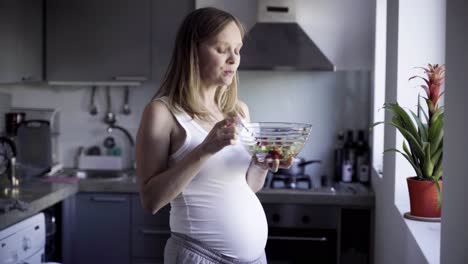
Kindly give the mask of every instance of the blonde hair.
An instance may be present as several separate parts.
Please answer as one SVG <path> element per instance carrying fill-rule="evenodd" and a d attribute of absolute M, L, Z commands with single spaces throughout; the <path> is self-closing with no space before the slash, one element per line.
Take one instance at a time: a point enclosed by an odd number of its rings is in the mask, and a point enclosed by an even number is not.
<path fill-rule="evenodd" d="M 245 32 L 244 27 L 238 19 L 229 13 L 211 7 L 196 10 L 187 15 L 179 29 L 176 37 L 175 46 L 169 65 L 162 84 L 159 90 L 154 97 L 158 97 L 167 96 L 171 110 L 178 112 L 182 109 L 189 114 L 192 118 L 196 117 L 205 120 L 210 119 L 210 113 L 204 106 L 199 95 L 201 87 L 200 73 L 198 51 L 198 46 L 203 42 L 217 35 L 231 22 L 235 22 L 239 29 L 243 39 Z M 238 96 L 238 73 L 228 87 L 222 87 L 218 88 L 215 94 L 215 102 L 223 114 L 237 113 L 244 117 L 246 116 L 239 103 Z"/>

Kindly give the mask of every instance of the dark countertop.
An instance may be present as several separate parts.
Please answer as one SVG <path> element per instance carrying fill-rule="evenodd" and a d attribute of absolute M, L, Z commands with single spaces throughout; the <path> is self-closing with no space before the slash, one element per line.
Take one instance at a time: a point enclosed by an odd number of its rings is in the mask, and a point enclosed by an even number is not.
<path fill-rule="evenodd" d="M 50 183 L 37 180 L 32 180 L 30 181 L 22 182 L 16 190 L 9 187 L 2 187 L 1 190 L 0 201 L 7 202 L 7 201 L 18 200 L 25 204 L 24 210 L 12 209 L 6 212 L 0 212 L 0 230 L 36 214 L 53 205 L 64 200 L 68 197 L 74 195 L 78 192 L 78 185 L 74 184 L 60 183 Z"/>
<path fill-rule="evenodd" d="M 0 197 L 4 199 L 17 199 L 26 203 L 28 209 L 24 211 L 13 209 L 5 213 L 0 211 L 0 230 L 29 217 L 79 192 L 120 193 L 138 193 L 138 188 L 135 176 L 126 176 L 118 179 L 82 179 L 73 181 L 70 183 L 65 183 L 45 182 L 44 179 L 36 179 L 23 182 L 14 194 L 9 188 L 2 188 L 3 192 Z M 343 207 L 352 207 L 373 208 L 375 201 L 374 192 L 363 185 L 354 183 L 348 184 L 339 183 L 331 187 L 308 190 L 274 189 L 266 188 L 256 193 L 262 203 L 293 203 L 323 205 L 331 205 Z M 49 177 L 48 180 L 54 179 Z"/>

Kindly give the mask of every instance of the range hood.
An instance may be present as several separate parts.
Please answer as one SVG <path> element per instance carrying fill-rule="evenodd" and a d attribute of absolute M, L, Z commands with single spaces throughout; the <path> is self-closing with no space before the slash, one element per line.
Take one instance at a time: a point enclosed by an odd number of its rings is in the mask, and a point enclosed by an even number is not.
<path fill-rule="evenodd" d="M 241 52 L 241 59 L 240 70 L 287 70 L 310 71 L 335 71 L 335 66 L 331 62 L 308 36 L 298 24 L 296 18 L 296 11 L 295 0 L 258 0 L 257 22 L 247 34 L 244 40 L 244 45 Z"/>

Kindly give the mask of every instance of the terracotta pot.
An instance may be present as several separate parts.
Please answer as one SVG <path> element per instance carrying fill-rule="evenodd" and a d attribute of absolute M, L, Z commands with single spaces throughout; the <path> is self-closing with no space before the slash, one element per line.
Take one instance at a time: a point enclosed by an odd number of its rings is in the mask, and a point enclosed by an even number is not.
<path fill-rule="evenodd" d="M 411 215 L 415 216 L 424 217 L 441 217 L 441 206 L 438 206 L 437 201 L 437 190 L 435 185 L 433 181 L 416 179 L 418 177 L 408 177 L 407 180 L 408 187 L 410 199 Z M 439 180 L 439 184 L 442 191 L 442 180 Z"/>

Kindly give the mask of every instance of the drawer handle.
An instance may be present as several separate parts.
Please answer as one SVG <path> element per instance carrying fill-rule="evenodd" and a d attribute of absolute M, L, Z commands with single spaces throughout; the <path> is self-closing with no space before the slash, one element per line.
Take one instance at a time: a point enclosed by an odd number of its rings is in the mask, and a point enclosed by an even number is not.
<path fill-rule="evenodd" d="M 144 235 L 170 235 L 171 233 L 171 231 L 165 230 L 160 230 L 144 229 L 139 229 L 140 232 Z"/>
<path fill-rule="evenodd" d="M 142 76 L 116 76 L 112 78 L 116 81 L 146 81 L 147 79 L 146 77 Z"/>
<path fill-rule="evenodd" d="M 26 82 L 32 81 L 35 79 L 31 76 L 25 76 L 21 78 L 21 81 Z"/>
<path fill-rule="evenodd" d="M 126 198 L 122 197 L 91 197 L 90 200 L 96 202 L 102 202 L 119 203 L 126 202 L 127 200 Z"/>
<path fill-rule="evenodd" d="M 305 237 L 287 236 L 268 236 L 268 239 L 275 240 L 282 240 L 301 241 L 310 241 L 325 242 L 328 240 L 327 237 Z"/>

